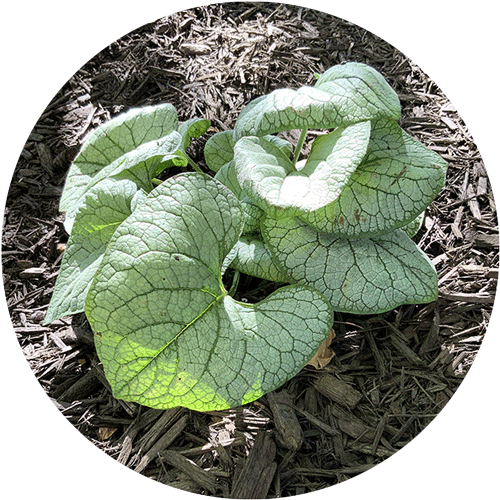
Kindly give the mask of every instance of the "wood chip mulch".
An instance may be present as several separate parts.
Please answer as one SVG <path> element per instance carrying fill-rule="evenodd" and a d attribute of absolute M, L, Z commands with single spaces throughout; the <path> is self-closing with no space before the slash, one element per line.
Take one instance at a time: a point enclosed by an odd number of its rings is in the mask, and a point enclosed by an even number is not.
<path fill-rule="evenodd" d="M 473 363 L 484 336 L 493 305 L 498 274 L 498 232 L 495 204 L 485 167 L 465 124 L 439 88 L 415 65 L 393 47 L 353 24 L 316 11 L 280 4 L 246 3 L 215 4 L 176 14 L 143 27 L 113 43 L 78 71 L 49 103 L 26 142 L 13 177 L 6 207 L 3 234 L 3 276 L 8 306 L 19 344 L 40 384 L 67 419 L 95 445 L 127 467 L 157 481 L 191 492 L 229 498 L 260 498 L 296 495 L 335 485 L 368 470 L 404 447 L 432 421 L 454 394 Z M 294 88 L 313 83 L 313 75 L 343 61 L 367 62 L 383 74 L 399 95 L 403 106 L 402 127 L 449 162 L 447 185 L 429 209 L 417 242 L 438 268 L 440 299 L 428 305 L 404 306 L 386 314 L 371 316 L 336 315 L 333 360 L 322 370 L 308 367 L 277 391 L 243 407 L 226 411 L 199 413 L 180 408 L 161 411 L 114 399 L 94 351 L 92 336 L 83 317 L 67 318 L 42 326 L 67 239 L 57 207 L 66 173 L 87 132 L 128 107 L 171 101 L 183 121 L 193 116 L 210 118 L 214 131 L 232 128 L 240 109 L 255 97 L 283 86 Z M 240 293 L 254 299 L 266 291 L 266 284 L 250 278 L 240 284 Z M 191 153 L 202 167 L 204 138 L 195 142 Z"/>

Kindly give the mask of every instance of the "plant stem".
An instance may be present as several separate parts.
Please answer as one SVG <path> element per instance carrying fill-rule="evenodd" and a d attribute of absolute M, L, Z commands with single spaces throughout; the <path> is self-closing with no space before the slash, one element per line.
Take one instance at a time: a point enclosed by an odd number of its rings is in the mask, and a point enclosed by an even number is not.
<path fill-rule="evenodd" d="M 229 292 L 227 293 L 231 296 L 234 294 L 238 286 L 239 282 L 240 273 L 237 269 L 236 271 L 235 269 L 232 282 Z"/>
<path fill-rule="evenodd" d="M 293 164 L 296 165 L 297 162 L 308 130 L 306 129 L 302 129 L 294 152 L 293 160 Z"/>
<path fill-rule="evenodd" d="M 203 172 L 191 158 L 184 152 L 184 154 L 186 157 L 190 166 L 196 171 L 200 173 L 204 173 Z"/>

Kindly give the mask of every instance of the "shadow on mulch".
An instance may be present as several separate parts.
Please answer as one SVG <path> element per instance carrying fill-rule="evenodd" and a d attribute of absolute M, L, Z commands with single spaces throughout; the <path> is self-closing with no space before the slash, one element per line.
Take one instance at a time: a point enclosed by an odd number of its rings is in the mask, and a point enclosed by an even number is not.
<path fill-rule="evenodd" d="M 498 233 L 495 204 L 484 165 L 470 134 L 454 108 L 433 81 L 396 49 L 355 25 L 320 12 L 281 4 L 225 3 L 185 11 L 146 25 L 111 44 L 77 72 L 48 105 L 26 142 L 13 177 L 5 212 L 2 259 L 7 302 L 18 341 L 40 384 L 67 419 L 95 445 L 126 466 L 160 482 L 189 491 L 223 497 L 256 498 L 297 495 L 334 485 L 365 471 L 394 454 L 421 432 L 446 405 L 467 373 L 482 342 L 492 309 L 498 273 Z M 401 307 L 386 314 L 371 316 L 335 315 L 334 359 L 320 371 L 307 367 L 278 391 L 235 410 L 200 413 L 179 408 L 161 411 L 113 399 L 96 356 L 92 336 L 82 315 L 42 325 L 67 239 L 57 207 L 66 173 L 87 132 L 128 107 L 171 101 L 183 121 L 193 116 L 210 118 L 214 131 L 231 129 L 240 110 L 249 100 L 283 86 L 295 88 L 312 83 L 315 74 L 343 61 L 363 61 L 380 71 L 400 96 L 403 109 L 401 127 L 449 162 L 447 185 L 428 210 L 424 225 L 415 239 L 437 267 L 440 292 L 438 301 L 427 305 Z M 241 280 L 238 293 L 251 301 L 261 299 L 269 284 L 249 277 Z M 197 140 L 189 153 L 202 167 L 204 138 Z M 298 432 L 299 439 L 291 442 L 279 423 L 285 417 Z M 252 483 L 252 474 L 261 479 Z"/>

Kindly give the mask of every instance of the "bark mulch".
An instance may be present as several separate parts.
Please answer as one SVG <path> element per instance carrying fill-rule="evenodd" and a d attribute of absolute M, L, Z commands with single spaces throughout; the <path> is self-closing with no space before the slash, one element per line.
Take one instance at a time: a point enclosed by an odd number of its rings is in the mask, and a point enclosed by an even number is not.
<path fill-rule="evenodd" d="M 182 12 L 147 25 L 113 43 L 80 69 L 49 103 L 26 142 L 10 185 L 3 228 L 3 274 L 8 306 L 18 341 L 40 384 L 67 419 L 96 446 L 127 467 L 157 481 L 191 492 L 230 498 L 259 498 L 296 495 L 335 485 L 368 470 L 404 447 L 432 421 L 454 394 L 473 363 L 491 315 L 498 274 L 498 232 L 495 204 L 484 164 L 467 129 L 455 109 L 432 80 L 395 48 L 353 24 L 316 11 L 280 4 L 246 3 L 217 4 Z M 65 175 L 87 132 L 106 120 L 130 107 L 163 102 L 173 103 L 182 121 L 193 116 L 210 118 L 214 131 L 232 128 L 240 109 L 253 98 L 283 86 L 294 88 L 313 83 L 313 75 L 343 61 L 367 62 L 382 73 L 399 95 L 403 106 L 402 127 L 449 162 L 448 183 L 430 208 L 416 240 L 437 267 L 440 293 L 438 301 L 427 305 L 405 306 L 385 314 L 370 316 L 336 314 L 332 361 L 320 371 L 308 366 L 277 391 L 243 407 L 225 411 L 200 413 L 180 408 L 161 411 L 114 399 L 95 353 L 92 336 L 82 315 L 42 325 L 67 239 L 57 207 Z M 241 279 L 238 294 L 257 301 L 266 291 L 266 282 Z M 200 166 L 204 166 L 202 150 L 206 137 L 196 141 L 190 152 Z"/>

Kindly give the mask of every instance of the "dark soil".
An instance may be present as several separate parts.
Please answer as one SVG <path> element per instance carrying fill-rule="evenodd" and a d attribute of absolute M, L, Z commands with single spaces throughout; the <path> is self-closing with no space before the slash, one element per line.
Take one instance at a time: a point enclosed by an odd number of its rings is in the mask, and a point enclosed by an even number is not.
<path fill-rule="evenodd" d="M 498 232 L 495 205 L 485 167 L 465 124 L 439 88 L 415 65 L 393 47 L 353 24 L 316 11 L 284 5 L 227 3 L 189 10 L 151 23 L 111 44 L 77 72 L 48 105 L 26 142 L 13 177 L 6 206 L 3 233 L 3 277 L 8 306 L 19 344 L 40 384 L 67 419 L 95 445 L 126 466 L 158 481 L 189 491 L 216 496 L 246 498 L 288 496 L 314 491 L 350 479 L 388 458 L 414 438 L 432 421 L 454 394 L 474 361 L 490 318 L 498 274 Z M 438 301 L 427 305 L 405 306 L 383 315 L 367 316 L 336 314 L 332 361 L 320 371 L 309 366 L 276 392 L 235 410 L 200 413 L 179 408 L 161 411 L 113 399 L 95 352 L 92 336 L 83 316 L 58 320 L 48 326 L 42 326 L 67 238 L 57 206 L 65 175 L 87 132 L 128 107 L 171 101 L 182 120 L 195 116 L 209 118 L 215 131 L 232 128 L 239 111 L 252 99 L 282 86 L 294 88 L 313 83 L 313 75 L 343 61 L 360 61 L 377 68 L 399 94 L 403 108 L 401 127 L 449 162 L 447 185 L 429 209 L 424 225 L 415 239 L 437 267 L 440 292 Z M 239 295 L 258 301 L 266 290 L 266 283 L 250 278 L 240 280 Z M 208 135 L 191 146 L 191 156 L 204 168 L 203 147 Z M 299 443 L 290 441 L 279 423 L 284 417 L 298 431 Z"/>

